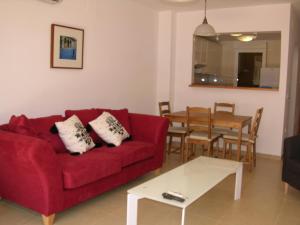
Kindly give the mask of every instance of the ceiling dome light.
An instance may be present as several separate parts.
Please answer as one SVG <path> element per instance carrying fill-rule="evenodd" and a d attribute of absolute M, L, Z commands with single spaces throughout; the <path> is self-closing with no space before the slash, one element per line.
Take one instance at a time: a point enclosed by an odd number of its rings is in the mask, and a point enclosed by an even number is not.
<path fill-rule="evenodd" d="M 217 35 L 215 29 L 209 24 L 208 23 L 206 16 L 206 12 L 207 0 L 205 0 L 205 16 L 203 21 L 201 25 L 197 26 L 195 30 L 194 35 L 197 36 L 212 37 Z"/>
<path fill-rule="evenodd" d="M 240 33 L 231 33 L 230 35 L 233 37 L 238 37 L 243 35 Z"/>
<path fill-rule="evenodd" d="M 236 38 L 239 39 L 237 40 L 244 42 L 248 42 L 252 41 L 258 37 L 255 35 L 243 35 Z"/>
<path fill-rule="evenodd" d="M 161 0 L 165 2 L 176 3 L 187 3 L 196 2 L 199 0 Z"/>
<path fill-rule="evenodd" d="M 39 0 L 50 4 L 56 4 L 61 2 L 64 0 Z"/>

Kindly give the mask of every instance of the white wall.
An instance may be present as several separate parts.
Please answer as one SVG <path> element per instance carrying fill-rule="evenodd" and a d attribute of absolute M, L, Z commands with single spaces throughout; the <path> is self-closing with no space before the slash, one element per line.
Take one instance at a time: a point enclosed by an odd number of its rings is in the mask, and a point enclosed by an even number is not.
<path fill-rule="evenodd" d="M 191 82 L 192 64 L 192 54 L 193 32 L 197 25 L 202 22 L 203 16 L 203 11 L 181 12 L 177 13 L 175 18 L 176 26 L 176 33 L 175 53 L 174 73 L 170 76 L 175 78 L 174 91 L 174 96 L 169 97 L 174 99 L 174 105 L 176 110 L 183 110 L 187 105 L 196 106 L 212 107 L 215 101 L 235 102 L 236 106 L 236 114 L 247 115 L 254 115 L 257 107 L 264 107 L 264 111 L 257 144 L 257 150 L 261 153 L 276 155 L 281 155 L 284 125 L 284 111 L 288 65 L 290 10 L 290 4 L 280 4 L 252 7 L 232 8 L 213 10 L 208 10 L 208 20 L 215 28 L 220 33 L 234 32 L 269 31 L 282 31 L 280 82 L 279 91 L 260 91 L 225 89 L 212 89 L 210 88 L 188 87 Z"/>
<path fill-rule="evenodd" d="M 300 106 L 299 102 L 300 98 L 300 78 L 299 80 L 300 72 L 299 70 L 300 66 L 299 62 L 300 58 L 299 53 L 300 49 L 299 42 L 300 36 L 299 19 L 296 14 L 292 7 L 291 14 L 290 34 L 289 51 L 289 69 L 287 83 L 287 89 L 286 91 L 287 95 L 286 99 L 287 99 L 286 103 L 285 114 L 285 126 L 287 131 L 285 136 L 292 136 L 298 134 L 299 124 L 299 120 Z"/>
<path fill-rule="evenodd" d="M 157 94 L 156 98 L 160 101 L 169 101 L 171 80 L 172 54 L 172 36 L 173 32 L 172 27 L 172 11 L 163 11 L 159 13 L 158 38 L 157 73 Z M 157 110 L 158 113 L 158 107 Z"/>
<path fill-rule="evenodd" d="M 64 1 L 60 4 L 54 5 L 46 4 L 37 0 L 9 0 L 0 2 L 0 25 L 1 29 L 0 42 L 0 81 L 1 85 L 0 92 L 0 122 L 6 122 L 12 114 L 24 113 L 30 116 L 40 116 L 63 113 L 65 109 L 76 108 L 103 107 L 121 108 L 128 107 L 130 111 L 148 113 L 154 113 L 157 106 L 155 100 L 156 88 L 157 25 L 158 18 L 157 13 L 129 0 L 76 0 Z M 84 70 L 50 69 L 50 23 L 85 28 Z"/>

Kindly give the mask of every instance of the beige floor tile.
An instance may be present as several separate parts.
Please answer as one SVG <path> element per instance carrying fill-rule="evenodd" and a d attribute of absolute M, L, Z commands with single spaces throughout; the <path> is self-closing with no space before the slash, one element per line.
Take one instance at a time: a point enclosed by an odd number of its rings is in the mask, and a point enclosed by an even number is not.
<path fill-rule="evenodd" d="M 208 225 L 206 224 L 213 225 L 217 225 L 218 220 L 209 217 L 202 214 L 197 214 L 191 213 L 188 211 L 187 210 L 185 221 L 185 225 Z M 173 212 L 168 215 L 164 217 L 161 217 L 157 223 L 155 224 L 160 225 L 180 225 L 181 223 L 182 215 L 180 210 L 176 211 L 178 212 Z"/>
<path fill-rule="evenodd" d="M 187 208 L 186 221 L 186 225 L 300 225 L 300 191 L 292 188 L 290 188 L 287 196 L 283 192 L 283 185 L 281 181 L 281 162 L 277 160 L 258 158 L 256 167 L 251 174 L 245 166 L 244 170 L 242 198 L 238 201 L 233 200 L 235 176 L 231 175 Z M 58 214 L 56 220 L 56 225 L 126 225 L 126 197 L 127 190 L 154 177 L 154 173 L 150 173 L 129 183 L 63 212 Z M 163 204 L 148 200 L 140 200 L 138 222 L 139 225 L 179 225 L 181 220 L 181 209 Z M 34 212 L 7 201 L 3 200 L 0 203 L 0 225 L 42 225 L 41 216 Z M 163 173 L 181 164 L 179 155 L 170 154 L 162 170 Z"/>
<path fill-rule="evenodd" d="M 279 214 L 280 217 L 290 218 L 297 217 L 300 221 L 300 202 L 292 200 L 285 199 L 284 198 L 283 203 L 281 210 Z"/>
<path fill-rule="evenodd" d="M 283 216 L 279 216 L 278 221 L 277 220 L 276 225 L 300 225 L 300 220 L 298 216 L 288 217 Z"/>
<path fill-rule="evenodd" d="M 179 212 L 181 211 L 178 208 L 165 204 L 149 200 L 143 199 L 139 201 L 139 212 L 138 219 L 139 223 L 144 224 L 156 224 L 160 222 L 162 220 L 170 218 L 168 214 Z"/>
<path fill-rule="evenodd" d="M 0 206 L 0 224 L 7 225 L 11 224 L 14 225 L 19 225 L 30 224 L 28 223 L 34 224 L 37 222 L 41 222 L 41 219 L 37 214 L 31 211 L 15 205 L 10 202 L 4 202 L 2 199 L 2 202 Z"/>
<path fill-rule="evenodd" d="M 284 195 L 285 199 L 289 200 L 296 201 L 300 202 L 300 191 L 294 188 L 290 187 L 289 187 L 288 192 L 285 196 Z M 282 186 L 282 191 L 283 189 L 283 184 Z"/>
<path fill-rule="evenodd" d="M 212 219 L 217 221 L 221 219 L 223 217 L 227 210 L 226 209 L 231 206 L 230 205 L 223 202 L 214 201 L 210 201 L 207 199 L 204 200 L 200 199 L 193 204 L 187 209 L 188 215 L 194 215 Z"/>

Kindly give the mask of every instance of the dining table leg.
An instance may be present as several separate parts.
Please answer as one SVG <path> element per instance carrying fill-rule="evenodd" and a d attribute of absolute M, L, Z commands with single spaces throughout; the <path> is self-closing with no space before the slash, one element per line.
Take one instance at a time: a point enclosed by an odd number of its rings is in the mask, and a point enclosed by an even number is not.
<path fill-rule="evenodd" d="M 241 157 L 241 149 L 242 135 L 242 126 L 240 126 L 238 131 L 238 135 L 237 148 L 237 156 L 236 160 L 239 161 L 240 161 Z"/>

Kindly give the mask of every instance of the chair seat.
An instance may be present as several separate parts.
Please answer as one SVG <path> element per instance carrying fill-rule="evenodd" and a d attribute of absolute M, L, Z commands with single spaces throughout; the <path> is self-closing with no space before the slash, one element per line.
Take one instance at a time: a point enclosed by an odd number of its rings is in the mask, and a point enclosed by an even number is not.
<path fill-rule="evenodd" d="M 231 132 L 232 130 L 229 128 L 214 127 L 213 130 L 214 133 L 221 134 L 223 135 Z"/>
<path fill-rule="evenodd" d="M 195 132 L 191 132 L 189 136 L 188 137 L 188 138 L 193 139 L 207 141 L 211 141 L 221 136 L 219 135 L 221 134 L 219 134 L 212 132 L 210 140 L 208 137 L 208 133 L 203 131 L 193 131 Z"/>
<path fill-rule="evenodd" d="M 185 127 L 169 127 L 168 129 L 168 133 L 183 134 L 187 133 L 187 131 Z"/>
<path fill-rule="evenodd" d="M 234 140 L 238 140 L 238 132 L 236 132 L 230 131 L 232 132 L 228 132 L 228 133 L 223 135 L 223 138 L 226 139 Z M 248 134 L 243 133 L 242 136 L 242 140 L 243 142 L 247 142 L 254 143 L 254 141 L 252 140 L 250 140 L 250 135 Z"/>

